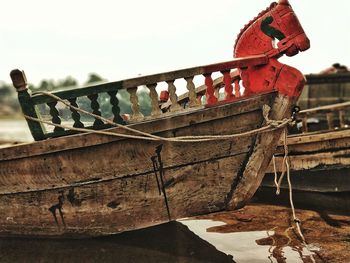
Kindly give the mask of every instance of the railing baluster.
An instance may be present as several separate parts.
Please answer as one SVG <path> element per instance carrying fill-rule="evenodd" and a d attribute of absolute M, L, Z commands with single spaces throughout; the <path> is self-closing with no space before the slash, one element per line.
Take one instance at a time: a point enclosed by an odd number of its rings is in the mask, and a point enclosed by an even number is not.
<path fill-rule="evenodd" d="M 100 106 L 97 99 L 98 99 L 98 94 L 91 94 L 87 96 L 90 99 L 91 103 L 91 108 L 93 111 L 92 113 L 96 115 L 101 116 L 100 107 Z M 104 124 L 102 120 L 95 118 L 95 120 L 93 124 L 94 127 L 99 126 Z"/>
<path fill-rule="evenodd" d="M 182 108 L 178 103 L 177 101 L 178 99 L 176 92 L 176 86 L 174 84 L 174 80 L 170 80 L 172 81 L 167 81 L 168 86 L 168 90 L 171 102 L 170 111 L 173 112 L 181 110 Z"/>
<path fill-rule="evenodd" d="M 159 107 L 158 94 L 156 90 L 156 88 L 157 84 L 155 83 L 156 84 L 151 84 L 147 85 L 147 89 L 148 88 L 150 92 L 151 104 L 152 108 L 151 115 L 153 116 L 157 116 L 161 114 L 161 111 Z"/>
<path fill-rule="evenodd" d="M 330 130 L 334 129 L 334 123 L 333 112 L 329 112 L 325 114 L 327 115 L 326 116 L 328 125 L 328 129 Z"/>
<path fill-rule="evenodd" d="M 52 123 L 59 124 L 61 124 L 61 120 L 59 116 L 59 112 L 56 107 L 57 103 L 57 101 L 47 103 L 48 107 L 49 105 L 50 110 L 50 114 L 52 117 Z M 64 129 L 60 127 L 55 127 L 54 130 L 54 132 L 64 131 Z"/>
<path fill-rule="evenodd" d="M 223 73 L 223 80 L 225 87 L 225 100 L 232 100 L 234 98 L 233 91 L 233 87 L 231 83 L 231 81 L 230 70 L 221 71 L 222 75 Z"/>
<path fill-rule="evenodd" d="M 131 120 L 139 120 L 143 118 L 144 117 L 142 113 L 140 112 L 140 108 L 139 108 L 137 92 L 137 87 L 133 87 L 135 88 L 131 88 L 127 89 L 127 90 L 130 95 L 131 108 L 132 110 Z"/>
<path fill-rule="evenodd" d="M 84 126 L 84 124 L 80 121 L 80 117 L 81 117 L 79 113 L 74 109 L 70 108 L 71 112 L 72 112 L 71 116 L 74 121 L 73 127 L 79 128 L 83 128 Z M 72 99 L 68 99 L 68 100 L 72 106 L 77 107 L 78 107 L 77 103 L 76 102 L 77 98 L 70 98 Z"/>
<path fill-rule="evenodd" d="M 307 133 L 308 131 L 307 121 L 307 117 L 305 116 L 306 117 L 302 117 L 302 131 L 303 133 Z"/>
<path fill-rule="evenodd" d="M 187 83 L 186 88 L 187 86 L 188 91 L 189 103 L 189 107 L 195 107 L 201 105 L 200 100 L 197 99 L 197 95 L 195 91 L 195 86 L 193 82 L 193 77 L 187 77 L 189 78 L 185 78 L 185 79 Z"/>
<path fill-rule="evenodd" d="M 234 90 L 235 88 L 235 97 L 237 98 L 241 97 L 240 91 L 240 87 L 239 83 L 240 79 L 235 79 L 234 81 L 235 85 Z"/>
<path fill-rule="evenodd" d="M 110 97 L 110 102 L 112 106 L 112 112 L 114 116 L 113 121 L 113 122 L 121 124 L 125 124 L 125 123 L 121 116 L 120 117 L 120 112 L 119 101 L 117 97 L 118 90 L 115 90 L 107 92 Z"/>
<path fill-rule="evenodd" d="M 207 73 L 209 74 L 204 74 L 205 79 L 206 91 L 206 96 L 207 104 L 210 105 L 215 104 L 218 100 L 214 93 L 215 93 L 215 91 L 213 85 L 213 81 L 211 75 L 211 73 Z"/>
<path fill-rule="evenodd" d="M 340 127 L 343 128 L 344 128 L 346 124 L 345 117 L 345 111 L 343 110 L 339 110 L 339 117 Z"/>

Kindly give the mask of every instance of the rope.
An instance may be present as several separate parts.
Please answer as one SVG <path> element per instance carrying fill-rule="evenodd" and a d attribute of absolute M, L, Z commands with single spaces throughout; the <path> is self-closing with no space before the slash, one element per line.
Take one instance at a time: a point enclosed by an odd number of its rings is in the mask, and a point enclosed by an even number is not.
<path fill-rule="evenodd" d="M 116 137 L 155 141 L 182 142 L 200 142 L 220 140 L 230 140 L 234 138 L 253 135 L 269 131 L 272 131 L 284 127 L 293 122 L 292 118 L 287 119 L 287 118 L 279 121 L 275 120 L 269 120 L 268 115 L 271 108 L 267 105 L 263 105 L 263 116 L 267 125 L 256 129 L 241 133 L 225 135 L 213 135 L 191 136 L 182 136 L 170 138 L 162 137 L 154 135 L 149 133 L 143 132 L 133 128 L 116 123 L 98 115 L 89 112 L 74 106 L 55 95 L 47 92 L 39 92 L 39 93 L 50 97 L 79 112 L 83 113 L 107 123 L 113 126 L 135 133 L 140 135 L 126 134 L 106 131 L 94 130 L 83 128 L 79 128 L 67 126 L 60 124 L 54 123 L 37 118 L 25 115 L 24 116 L 26 119 L 40 123 L 44 123 L 49 125 L 62 128 L 66 130 L 71 130 L 81 132 L 86 132 L 110 136 Z"/>
<path fill-rule="evenodd" d="M 282 169 L 280 178 L 277 181 L 278 175 L 277 177 L 277 172 L 275 160 L 275 156 L 273 156 L 273 162 L 275 178 L 274 180 L 276 187 L 276 195 L 280 195 L 280 190 L 281 184 L 285 173 L 286 171 L 289 191 L 289 200 L 292 212 L 293 220 L 296 226 L 298 234 L 306 248 L 309 250 L 309 246 L 306 241 L 301 229 L 301 220 L 297 218 L 295 210 L 295 208 L 293 200 L 293 192 L 291 180 L 290 175 L 290 167 L 288 155 L 287 133 L 287 129 L 285 127 L 283 137 L 284 155 L 282 163 Z"/>
<path fill-rule="evenodd" d="M 288 159 L 287 161 L 288 156 L 288 152 L 287 139 L 287 129 L 284 129 L 283 137 L 284 139 L 284 156 L 282 162 L 282 168 L 280 177 L 278 179 L 276 164 L 275 160 L 275 156 L 274 154 L 272 158 L 274 169 L 274 181 L 276 188 L 276 195 L 279 195 L 280 193 L 280 189 L 282 181 L 285 175 L 287 165 Z M 286 165 L 283 165 L 284 164 Z"/>

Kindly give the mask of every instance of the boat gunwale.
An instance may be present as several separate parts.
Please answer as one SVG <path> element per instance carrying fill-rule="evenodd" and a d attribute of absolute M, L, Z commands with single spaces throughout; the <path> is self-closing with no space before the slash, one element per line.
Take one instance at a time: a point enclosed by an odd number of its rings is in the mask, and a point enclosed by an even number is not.
<path fill-rule="evenodd" d="M 21 144 L 14 145 L 0 149 L 0 162 L 46 154 L 63 151 L 70 150 L 108 143 L 121 140 L 125 140 L 126 138 L 115 137 L 97 134 L 92 131 L 86 133 L 69 135 Z M 262 109 L 257 107 L 259 105 L 250 105 L 250 101 L 257 101 L 257 104 L 262 104 L 264 100 L 271 102 L 273 98 L 277 95 L 277 90 L 265 93 L 257 94 L 247 98 L 243 98 L 231 102 L 223 103 L 219 103 L 216 105 L 188 111 L 177 112 L 172 115 L 167 115 L 152 119 L 126 125 L 126 126 L 130 127 L 154 134 L 165 132 L 176 129 L 187 127 L 192 125 L 191 121 L 186 122 L 173 121 L 171 120 L 176 118 L 179 119 L 193 115 L 193 116 L 207 112 L 214 111 L 230 107 L 237 108 L 247 106 L 250 108 L 244 112 L 237 110 L 228 115 L 204 119 L 195 122 L 196 124 L 208 122 L 217 119 L 222 119 L 230 116 L 234 116 Z M 105 131 L 122 133 L 125 131 L 121 128 L 114 127 L 105 129 Z M 172 127 L 159 124 L 166 122 L 172 121 Z M 161 129 L 156 130 L 151 126 L 160 126 Z"/>

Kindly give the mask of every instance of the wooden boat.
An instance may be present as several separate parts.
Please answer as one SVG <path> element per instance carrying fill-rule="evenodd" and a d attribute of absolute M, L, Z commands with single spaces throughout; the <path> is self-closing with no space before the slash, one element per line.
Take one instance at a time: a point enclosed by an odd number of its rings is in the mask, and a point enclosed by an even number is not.
<path fill-rule="evenodd" d="M 346 102 L 323 106 L 318 107 L 301 111 L 298 115 L 302 130 L 302 134 L 290 134 L 287 138 L 288 152 L 290 163 L 291 174 L 293 183 L 293 188 L 298 190 L 325 193 L 333 193 L 350 192 L 350 178 L 349 174 L 350 162 L 350 130 L 346 116 L 350 108 L 350 102 Z M 261 186 L 274 187 L 274 168 L 272 162 L 267 170 L 267 173 Z M 281 172 L 282 168 L 282 161 L 284 154 L 284 147 L 281 141 L 275 154 L 277 172 Z M 309 122 L 310 119 L 317 120 L 317 123 Z M 287 183 L 283 182 L 282 187 L 287 187 Z M 308 126 L 312 125 L 312 129 L 310 132 Z M 326 119 L 326 126 L 324 123 Z"/>
<path fill-rule="evenodd" d="M 302 93 L 299 98 L 297 103 L 300 108 L 305 109 L 309 109 L 328 105 L 341 103 L 345 102 L 350 101 L 350 72 L 338 72 L 330 74 L 309 74 L 305 75 L 307 82 L 304 88 Z M 322 122 L 325 121 L 325 128 L 328 123 L 321 117 L 326 117 L 321 115 L 316 117 Z M 312 130 L 312 126 L 308 125 L 308 130 Z"/>
<path fill-rule="evenodd" d="M 104 235 L 147 227 L 171 220 L 228 209 L 235 209 L 243 206 L 255 192 L 260 183 L 277 145 L 282 129 L 267 123 L 267 113 L 261 109 L 268 104 L 271 109 L 268 116 L 269 120 L 281 120 L 290 117 L 292 108 L 303 87 L 304 79 L 299 71 L 276 60 L 283 54 L 293 55 L 309 48 L 309 42 L 288 2 L 282 0 L 274 3 L 246 26 L 239 35 L 235 47 L 236 59 L 231 61 L 90 86 L 78 89 L 36 94 L 29 94 L 24 73 L 18 70 L 11 71 L 11 75 L 24 114 L 36 142 L 0 149 L 0 235 L 12 235 L 72 237 Z M 151 115 L 144 117 L 139 109 L 137 89 L 142 86 L 147 87 L 152 107 Z M 164 113 L 160 110 L 156 85 L 166 81 L 171 102 L 170 112 Z M 121 118 L 118 95 L 123 92 L 129 93 L 132 112 L 128 124 Z M 175 80 L 185 80 L 188 93 L 186 108 L 181 107 L 177 100 Z M 206 88 L 206 102 L 198 101 L 193 80 L 195 76 L 203 76 Z M 90 116 L 94 114 L 95 119 L 92 125 L 85 124 L 79 104 L 83 98 L 91 102 Z M 211 75 L 216 72 L 223 73 L 225 98 L 220 100 Z M 114 124 L 101 117 L 101 97 L 105 103 L 109 97 Z M 63 125 L 58 104 L 67 103 L 70 107 L 72 121 Z M 55 127 L 52 131 L 45 130 L 44 123 L 48 118 Z M 281 38 L 276 49 L 270 41 L 275 36 Z M 241 77 L 246 92 L 241 95 L 239 83 Z M 236 69 L 240 73 L 232 79 L 230 72 Z M 46 115 L 38 113 L 47 107 Z M 236 82 L 233 94 L 232 81 Z M 239 136 L 229 136 L 238 132 Z"/>
<path fill-rule="evenodd" d="M 336 73 L 328 74 L 314 74 L 306 75 L 307 83 L 298 101 L 299 106 L 307 109 L 302 111 L 298 114 L 299 130 L 291 130 L 287 140 L 291 165 L 291 172 L 293 184 L 293 188 L 300 191 L 329 194 L 331 193 L 345 195 L 350 192 L 349 161 L 348 156 L 349 152 L 350 138 L 349 122 L 350 104 L 348 96 L 350 85 L 350 73 L 341 71 Z M 268 169 L 268 173 L 262 183 L 262 187 L 270 187 L 274 186 L 273 177 L 274 169 L 271 163 Z M 277 171 L 281 172 L 281 155 L 283 151 L 283 146 L 281 141 L 276 153 Z M 285 181 L 281 186 L 286 189 L 287 185 Z M 339 197 L 337 201 L 339 204 Z"/>
<path fill-rule="evenodd" d="M 298 114 L 297 121 L 298 129 L 294 128 L 289 130 L 287 140 L 294 204 L 299 208 L 304 208 L 319 211 L 328 211 L 338 214 L 349 214 L 350 200 L 350 181 L 349 156 L 350 134 L 349 126 L 350 112 L 349 93 L 350 75 L 348 71 L 329 74 L 311 74 L 306 76 L 307 83 L 297 103 L 302 108 L 307 108 Z M 271 163 L 261 184 L 254 196 L 254 202 L 270 203 L 282 205 L 289 205 L 289 197 L 287 179 L 282 180 L 280 195 L 276 199 L 276 189 L 273 163 Z M 276 170 L 279 176 L 282 171 L 282 161 L 284 153 L 283 139 L 281 140 L 276 152 Z M 320 212 L 323 217 L 324 212 Z"/>

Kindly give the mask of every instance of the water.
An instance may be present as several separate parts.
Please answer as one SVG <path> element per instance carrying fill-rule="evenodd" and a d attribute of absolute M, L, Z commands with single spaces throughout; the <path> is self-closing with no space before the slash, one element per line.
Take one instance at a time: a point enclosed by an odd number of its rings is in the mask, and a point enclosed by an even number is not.
<path fill-rule="evenodd" d="M 30 133 L 29 129 L 25 120 L 20 120 L 16 119 L 14 120 L 8 119 L 6 120 L 0 120 L 0 143 L 3 142 L 24 142 L 33 141 L 33 139 Z"/>
<path fill-rule="evenodd" d="M 259 246 L 255 241 L 267 237 L 267 231 L 254 231 L 246 232 L 228 233 L 224 233 L 208 232 L 207 229 L 213 227 L 225 225 L 224 222 L 208 220 L 186 220 L 181 222 L 190 228 L 190 230 L 203 239 L 214 245 L 218 250 L 224 252 L 225 254 L 234 256 L 235 261 L 240 262 L 252 262 L 253 260 L 256 262 L 265 262 L 269 255 L 268 249 L 263 246 Z"/>
<path fill-rule="evenodd" d="M 294 247 L 289 246 L 288 242 L 281 244 L 275 239 L 275 244 L 271 243 L 266 245 L 264 241 L 269 239 L 272 241 L 273 237 L 277 236 L 274 230 L 259 231 L 237 232 L 219 233 L 212 231 L 208 231 L 208 229 L 226 225 L 224 222 L 208 220 L 186 220 L 181 222 L 197 235 L 203 239 L 214 245 L 216 249 L 228 255 L 232 255 L 235 262 L 245 263 L 254 262 L 280 262 L 279 259 L 282 258 L 288 259 L 288 262 L 303 262 L 304 258 L 312 258 L 315 254 L 304 247 L 297 249 Z M 277 249 L 281 250 L 276 257 L 273 252 L 273 251 Z"/>
<path fill-rule="evenodd" d="M 149 228 L 106 237 L 77 240 L 38 239 L 0 238 L 0 262 L 7 262 L 224 262 L 256 263 L 271 262 L 308 262 L 313 254 L 304 249 L 298 251 L 294 248 L 289 246 L 259 245 L 258 242 L 274 235 L 274 231 L 256 231 L 225 233 L 219 233 L 207 231 L 214 227 L 226 225 L 222 222 L 209 220 L 192 220 L 173 222 Z M 277 257 L 273 251 L 277 248 L 281 250 Z"/>

